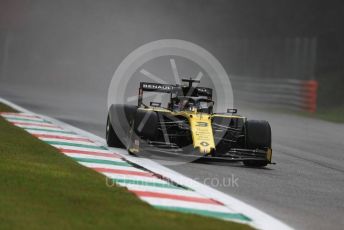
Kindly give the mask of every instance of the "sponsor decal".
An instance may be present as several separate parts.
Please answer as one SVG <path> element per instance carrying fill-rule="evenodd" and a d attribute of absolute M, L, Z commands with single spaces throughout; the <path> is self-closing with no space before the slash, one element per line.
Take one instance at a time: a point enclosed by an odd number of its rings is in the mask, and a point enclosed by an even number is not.
<path fill-rule="evenodd" d="M 208 123 L 206 122 L 197 122 L 196 126 L 201 127 L 207 127 L 208 125 Z"/>
<path fill-rule="evenodd" d="M 208 143 L 204 141 L 200 143 L 200 145 L 205 147 L 210 145 L 208 144 L 210 143 Z"/>
<path fill-rule="evenodd" d="M 159 84 L 143 83 L 142 86 L 143 89 L 146 90 L 152 90 L 161 91 L 165 91 L 169 92 L 172 91 L 174 87 L 170 85 Z"/>

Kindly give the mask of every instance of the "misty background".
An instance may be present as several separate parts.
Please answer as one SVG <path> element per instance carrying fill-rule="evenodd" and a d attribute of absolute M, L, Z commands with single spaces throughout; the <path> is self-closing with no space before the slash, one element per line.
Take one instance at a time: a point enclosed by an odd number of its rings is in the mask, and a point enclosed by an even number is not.
<path fill-rule="evenodd" d="M 0 0 L 0 88 L 3 94 L 9 94 L 24 102 L 44 103 L 48 100 L 52 110 L 58 109 L 66 99 L 74 104 L 72 108 L 77 108 L 79 100 L 87 100 L 91 103 L 103 103 L 105 108 L 107 91 L 112 75 L 122 60 L 132 51 L 143 44 L 160 39 L 180 39 L 190 41 L 203 47 L 213 54 L 222 64 L 228 73 L 234 77 L 242 77 L 272 79 L 315 79 L 319 82 L 318 99 L 318 106 L 322 108 L 344 106 L 344 95 L 342 91 L 344 82 L 344 34 L 343 30 L 344 8 L 342 1 L 277 1 L 187 0 L 135 0 L 58 0 Z M 29 97 L 22 92 L 31 91 Z M 240 90 L 233 82 L 234 90 Z"/>

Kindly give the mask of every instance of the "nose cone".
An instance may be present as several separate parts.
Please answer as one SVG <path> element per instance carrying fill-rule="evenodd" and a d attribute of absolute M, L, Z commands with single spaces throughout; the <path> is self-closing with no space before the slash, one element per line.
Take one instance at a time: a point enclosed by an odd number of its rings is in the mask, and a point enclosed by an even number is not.
<path fill-rule="evenodd" d="M 209 142 L 212 142 L 209 140 L 204 140 L 195 144 L 197 145 L 196 147 L 194 143 L 194 145 L 197 150 L 198 150 L 201 155 L 203 155 L 211 153 L 211 152 L 214 148 L 215 147 L 211 146 Z"/>
<path fill-rule="evenodd" d="M 209 115 L 205 114 L 192 114 L 194 115 L 190 115 L 189 120 L 191 128 L 194 148 L 199 150 L 201 154 L 209 154 L 215 147 L 214 138 L 211 123 L 211 118 Z"/>

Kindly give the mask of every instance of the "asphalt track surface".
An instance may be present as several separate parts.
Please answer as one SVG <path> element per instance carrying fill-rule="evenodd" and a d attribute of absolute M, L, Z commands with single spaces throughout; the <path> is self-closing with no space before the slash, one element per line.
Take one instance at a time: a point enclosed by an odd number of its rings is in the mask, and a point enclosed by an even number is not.
<path fill-rule="evenodd" d="M 342 229 L 344 222 L 344 142 L 344 125 L 306 118 L 288 114 L 270 113 L 261 111 L 241 110 L 249 118 L 268 120 L 272 126 L 273 142 L 273 160 L 277 165 L 270 165 L 264 169 L 254 169 L 245 167 L 240 163 L 213 162 L 201 163 L 190 163 L 169 167 L 183 174 L 206 184 L 248 203 L 283 221 L 296 229 Z M 100 136 L 104 136 L 106 112 L 106 92 L 90 92 L 89 95 L 80 91 L 71 91 L 67 93 L 47 89 L 35 90 L 26 90 L 22 87 L 3 85 L 0 88 L 0 96 L 35 112 L 56 118 Z M 233 183 L 229 183 L 229 179 L 234 179 Z"/>

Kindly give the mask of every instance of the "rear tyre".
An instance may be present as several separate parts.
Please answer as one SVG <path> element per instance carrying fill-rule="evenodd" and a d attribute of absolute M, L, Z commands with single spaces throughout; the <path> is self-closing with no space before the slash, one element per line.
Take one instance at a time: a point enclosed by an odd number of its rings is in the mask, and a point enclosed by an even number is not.
<path fill-rule="evenodd" d="M 108 146 L 110 147 L 125 148 L 125 147 L 121 141 L 118 137 L 114 130 L 110 120 L 110 119 L 109 115 L 107 119 L 106 132 L 106 141 Z"/>
<path fill-rule="evenodd" d="M 258 120 L 248 120 L 246 123 L 246 145 L 248 149 L 264 149 L 271 148 L 271 128 L 268 122 L 263 120 L 262 121 Z M 266 160 L 245 160 L 243 162 L 245 166 L 254 167 L 262 167 L 266 166 L 269 162 Z"/>

